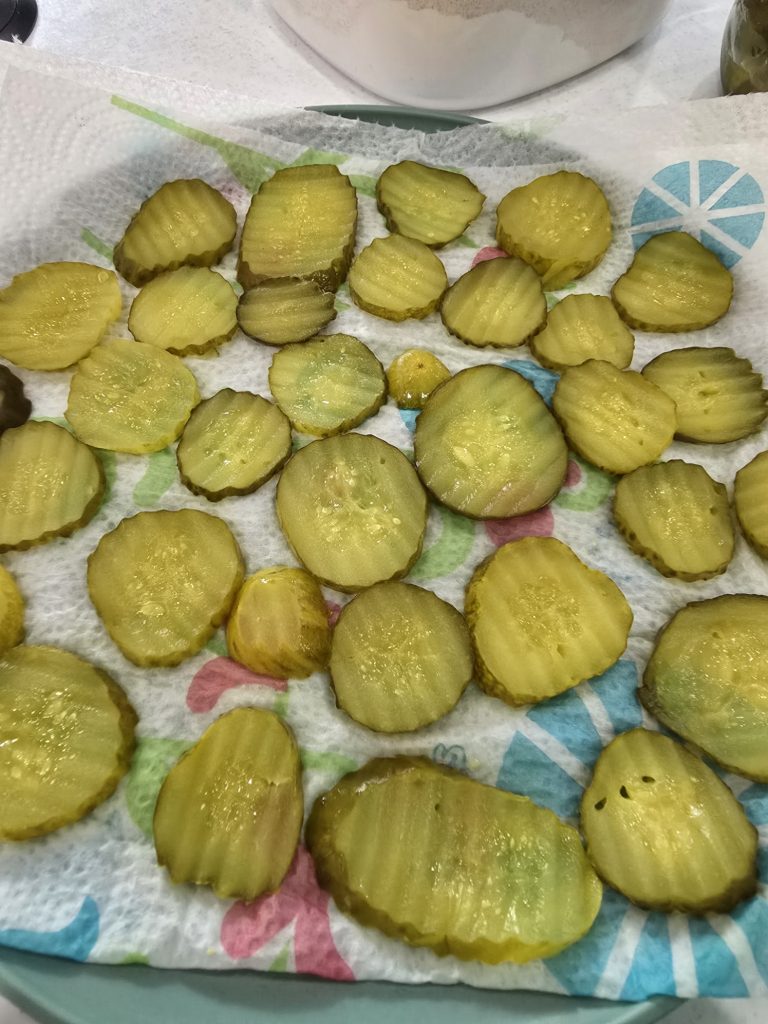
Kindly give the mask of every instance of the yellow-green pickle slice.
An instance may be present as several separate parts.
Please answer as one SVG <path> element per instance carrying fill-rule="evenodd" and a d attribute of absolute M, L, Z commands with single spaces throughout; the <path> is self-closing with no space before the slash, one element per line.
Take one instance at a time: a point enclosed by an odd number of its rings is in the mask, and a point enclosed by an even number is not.
<path fill-rule="evenodd" d="M 218 718 L 171 770 L 161 788 L 155 810 L 153 828 L 158 863 L 167 868 L 173 883 L 209 886 L 222 899 L 252 900 L 279 887 L 295 854 L 303 817 L 303 798 L 299 752 L 292 732 L 272 711 L 241 706 Z"/>
<path fill-rule="evenodd" d="M 228 526 L 216 516 L 190 509 L 174 511 L 143 512 L 121 521 L 115 529 L 103 536 L 88 560 L 87 580 L 90 597 L 112 639 L 128 659 L 140 666 L 174 666 L 200 650 L 229 613 L 245 574 L 241 552 Z"/>
<path fill-rule="evenodd" d="M 346 776 L 314 803 L 305 834 L 321 885 L 329 891 L 340 909 L 365 925 L 414 946 L 426 946 L 438 954 L 491 963 L 522 962 L 556 955 L 588 932 L 600 908 L 603 887 L 585 855 L 578 832 L 526 798 L 478 783 L 461 774 L 417 756 L 373 760 L 363 768 Z"/>
<path fill-rule="evenodd" d="M 621 478 L 616 487 L 613 510 L 616 523 L 632 550 L 646 559 L 663 575 L 690 581 L 708 579 L 725 571 L 733 555 L 735 541 L 726 487 L 712 479 L 703 467 L 677 459 L 640 468 Z"/>
<path fill-rule="evenodd" d="M 226 497 L 250 494 L 267 481 L 287 460 L 291 453 L 291 430 L 289 421 L 279 409 L 263 397 L 247 392 L 240 392 L 226 388 L 201 403 L 193 411 L 183 431 L 177 450 L 177 461 L 182 482 L 194 493 L 202 495 L 212 502 Z"/>
<path fill-rule="evenodd" d="M 24 637 L 24 618 L 25 606 L 24 601 L 15 579 L 7 569 L 0 565 L 0 655 L 23 641 Z"/>
<path fill-rule="evenodd" d="M 742 900 L 757 892 L 757 832 L 731 791 L 702 760 L 675 741 L 659 733 L 637 728 L 618 736 L 602 751 L 581 803 L 581 820 L 589 857 L 603 880 L 641 907 L 652 910 L 673 911 L 702 915 L 709 912 L 726 913 Z"/>
<path fill-rule="evenodd" d="M 449 712 L 457 703 L 473 674 L 473 661 L 468 629 L 461 614 L 452 606 L 425 589 L 401 582 L 384 582 L 367 589 L 345 606 L 334 629 L 330 663 L 331 679 L 338 706 L 356 721 L 374 731 L 388 733 L 411 731 L 430 724 Z"/>
<path fill-rule="evenodd" d="M 751 545 L 762 557 L 768 558 L 768 452 L 761 452 L 750 463 L 740 469 L 736 475 L 734 486 L 734 501 L 735 509 L 742 531 Z"/>
<path fill-rule="evenodd" d="M 623 370 L 631 363 L 634 351 L 634 337 L 619 315 L 609 297 L 584 293 L 567 295 L 549 311 L 546 326 L 530 340 L 531 352 L 542 365 L 557 370 L 581 364 L 590 358 L 604 360 Z"/>
<path fill-rule="evenodd" d="M 530 537 L 504 544 L 476 569 L 467 588 L 465 611 L 475 651 L 479 684 L 490 694 L 512 705 L 535 703 L 554 696 L 606 671 L 624 652 L 633 619 L 632 610 L 621 591 L 606 574 L 586 566 L 569 547 L 555 539 Z"/>
<path fill-rule="evenodd" d="M 127 227 L 124 235 L 114 250 L 114 265 L 118 272 L 133 285 L 141 287 L 158 275 L 185 265 L 210 267 L 232 248 L 237 228 L 236 210 L 218 191 L 200 179 L 181 179 L 167 182 L 146 199 Z"/>
<path fill-rule="evenodd" d="M 53 423 L 29 421 L 22 426 L 5 431 L 0 437 L 0 550 L 25 549 L 60 536 L 68 536 L 88 523 L 98 510 L 104 494 L 105 478 L 101 463 L 93 451 L 74 437 L 69 431 Z"/>
<path fill-rule="evenodd" d="M 282 566 L 274 566 L 260 570 L 247 579 L 239 593 L 227 623 L 227 643 L 229 656 L 256 673 L 279 678 L 303 679 L 327 667 L 330 654 L 331 638 L 327 606 L 320 587 L 316 580 L 304 569 Z"/>
<path fill-rule="evenodd" d="M 422 242 L 397 234 L 393 234 L 382 238 L 376 238 L 356 256 L 349 272 L 348 283 L 351 296 L 356 305 L 368 313 L 392 321 L 401 321 L 411 318 L 422 319 L 438 308 L 441 299 L 448 286 L 447 274 L 441 260 Z"/>
<path fill-rule="evenodd" d="M 0 841 L 22 840 L 46 834 L 81 819 L 113 793 L 131 761 L 137 717 L 123 690 L 105 673 L 70 652 L 47 646 L 17 646 L 0 656 L 0 776 L 4 782 L 0 807 Z"/>
<path fill-rule="evenodd" d="M 411 464 L 399 450 L 373 435 L 348 434 L 315 441 L 296 452 L 283 470 L 276 491 L 276 509 L 281 528 L 298 559 L 319 580 L 341 591 L 356 591 L 381 581 L 404 576 L 420 555 L 426 526 L 428 499 Z"/>
<path fill-rule="evenodd" d="M 414 348 L 405 351 L 395 358 L 386 371 L 389 394 L 398 406 L 403 409 L 422 409 L 429 395 L 440 385 L 451 377 L 451 373 L 442 361 L 431 352 Z"/>
<path fill-rule="evenodd" d="M 417 422 L 414 440 L 416 467 L 422 482 L 439 501 L 460 514 L 482 519 L 520 515 L 536 510 L 549 502 L 561 488 L 566 475 L 568 455 L 562 432 L 543 401 L 529 383 L 513 370 L 498 366 L 484 365 L 463 370 L 435 390 L 427 400 Z"/>
<path fill-rule="evenodd" d="M 768 693 L 765 683 L 765 667 L 768 663 L 768 597 L 744 594 L 732 594 L 690 604 L 676 613 L 660 633 L 654 651 L 646 669 L 639 695 L 644 704 L 662 723 L 728 769 L 760 782 L 768 782 Z"/>
<path fill-rule="evenodd" d="M 377 203 L 390 231 L 415 239 L 433 248 L 438 248 L 459 237 L 481 212 L 485 197 L 465 175 L 405 159 L 384 169 L 378 180 L 376 190 Z"/>
<path fill-rule="evenodd" d="M 243 293 L 238 306 L 237 317 L 240 328 L 249 337 L 266 344 L 278 346 L 305 341 L 312 337 L 336 317 L 333 293 L 325 291 L 312 279 L 276 279 L 263 281 Z"/>

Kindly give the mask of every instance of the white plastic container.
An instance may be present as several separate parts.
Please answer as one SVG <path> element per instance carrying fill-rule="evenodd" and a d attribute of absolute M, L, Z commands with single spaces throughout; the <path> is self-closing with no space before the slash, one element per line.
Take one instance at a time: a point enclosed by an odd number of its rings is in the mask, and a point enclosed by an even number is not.
<path fill-rule="evenodd" d="M 452 110 L 476 109 L 504 102 L 563 80 L 600 63 L 641 39 L 661 18 L 671 0 L 272 0 L 273 6 L 290 27 L 329 62 L 377 94 L 404 104 Z"/>

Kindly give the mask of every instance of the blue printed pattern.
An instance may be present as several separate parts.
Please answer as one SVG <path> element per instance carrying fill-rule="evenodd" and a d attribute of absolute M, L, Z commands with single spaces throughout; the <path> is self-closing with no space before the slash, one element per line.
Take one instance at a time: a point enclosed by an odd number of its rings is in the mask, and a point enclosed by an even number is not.
<path fill-rule="evenodd" d="M 31 952 L 55 956 L 85 963 L 91 953 L 99 937 L 100 919 L 98 904 L 90 897 L 86 897 L 75 917 L 66 926 L 54 931 L 37 931 L 21 929 L 0 929 L 0 944 Z"/>

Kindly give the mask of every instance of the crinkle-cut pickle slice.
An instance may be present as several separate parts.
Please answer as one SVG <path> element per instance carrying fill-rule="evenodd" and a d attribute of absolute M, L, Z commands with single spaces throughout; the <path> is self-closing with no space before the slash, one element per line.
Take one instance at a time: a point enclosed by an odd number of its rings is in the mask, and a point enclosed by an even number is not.
<path fill-rule="evenodd" d="M 344 608 L 334 629 L 330 663 L 331 679 L 338 706 L 357 722 L 377 732 L 389 733 L 413 731 L 436 721 L 455 706 L 473 675 L 473 660 L 468 630 L 461 613 L 429 591 L 410 584 L 393 581 L 377 584 L 358 595 Z"/>
<path fill-rule="evenodd" d="M 440 385 L 451 377 L 451 373 L 442 361 L 428 350 L 414 348 L 406 350 L 394 359 L 386 371 L 389 394 L 401 409 L 422 409 L 429 395 Z"/>
<path fill-rule="evenodd" d="M 173 883 L 210 886 L 219 898 L 250 900 L 277 889 L 286 874 L 296 851 L 303 815 L 303 796 L 299 752 L 292 732 L 273 712 L 253 707 L 239 707 L 218 718 L 172 768 L 161 789 L 156 806 L 153 825 L 157 862 L 167 868 Z"/>
<path fill-rule="evenodd" d="M 314 336 L 336 317 L 336 313 L 333 294 L 322 289 L 314 280 L 288 279 L 264 280 L 244 293 L 238 303 L 237 317 L 240 328 L 249 337 L 266 344 L 278 346 L 305 341 Z"/>
<path fill-rule="evenodd" d="M 0 655 L 23 641 L 24 637 L 24 616 L 25 606 L 24 601 L 15 579 L 7 569 L 0 565 Z"/>
<path fill-rule="evenodd" d="M 6 366 L 0 364 L 0 434 L 7 429 L 23 425 L 30 417 L 32 409 L 31 401 L 25 396 L 23 382 Z"/>
<path fill-rule="evenodd" d="M 264 280 L 290 277 L 315 280 L 324 291 L 335 291 L 345 278 L 353 255 L 357 223 L 357 195 L 348 178 L 333 165 L 307 165 L 281 169 L 261 185 L 251 202 L 242 233 L 238 266 L 238 278 L 244 288 L 250 288 Z"/>
<path fill-rule="evenodd" d="M 433 248 L 438 248 L 459 237 L 482 210 L 485 197 L 465 175 L 405 159 L 384 169 L 377 182 L 376 195 L 379 210 L 385 218 L 389 230 L 419 241 Z"/>
<path fill-rule="evenodd" d="M 677 410 L 676 436 L 682 440 L 704 443 L 725 443 L 743 438 L 755 432 L 768 416 L 768 392 L 764 391 L 762 375 L 756 372 L 748 359 L 739 357 L 729 348 L 711 348 L 691 347 L 664 352 L 648 363 L 642 371 L 643 377 L 663 390 L 675 402 Z"/>
<path fill-rule="evenodd" d="M 213 515 L 190 509 L 174 511 L 143 512 L 121 521 L 116 528 L 103 536 L 88 560 L 87 580 L 90 597 L 112 640 L 129 660 L 140 666 L 175 666 L 201 649 L 228 614 L 244 578 L 244 564 L 240 550 L 227 524 Z"/>
<path fill-rule="evenodd" d="M 655 461 L 672 442 L 677 422 L 674 401 L 662 390 L 635 371 L 618 369 L 607 361 L 589 360 L 579 366 L 566 369 L 561 376 L 554 393 L 553 408 L 571 448 L 588 461 L 609 473 L 623 474 Z"/>
<path fill-rule="evenodd" d="M 676 613 L 660 633 L 654 651 L 646 669 L 639 695 L 644 704 L 662 723 L 728 769 L 760 782 L 768 782 L 768 700 L 765 681 L 765 667 L 768 662 L 768 597 L 744 594 L 732 594 L 690 604 Z"/>
<path fill-rule="evenodd" d="M 218 262 L 232 247 L 237 229 L 237 217 L 234 207 L 215 189 L 200 179 L 180 179 L 167 182 L 146 199 L 127 227 L 124 235 L 114 250 L 114 264 L 118 272 L 133 285 L 141 287 L 158 275 L 185 265 L 208 267 Z"/>
<path fill-rule="evenodd" d="M 368 313 L 392 321 L 402 321 L 410 318 L 421 319 L 436 310 L 448 286 L 447 274 L 441 261 L 426 244 L 398 234 L 392 234 L 383 238 L 376 238 L 356 257 L 350 268 L 348 282 L 350 294 L 355 304 Z"/>
<path fill-rule="evenodd" d="M 263 397 L 249 392 L 240 392 L 226 388 L 199 404 L 192 413 L 184 429 L 177 448 L 177 461 L 182 482 L 194 493 L 201 495 L 212 501 L 253 492 L 271 477 L 287 460 L 291 453 L 291 431 L 289 421 L 279 409 Z"/>
<path fill-rule="evenodd" d="M 360 770 L 347 775 L 315 802 L 305 832 L 320 884 L 330 892 L 339 908 L 361 923 L 414 946 L 427 946 L 438 954 L 491 963 L 522 962 L 555 955 L 588 932 L 600 908 L 603 887 L 585 855 L 578 832 L 526 798 L 482 784 L 421 757 L 376 758 Z"/>
<path fill-rule="evenodd" d="M 419 557 L 426 527 L 428 499 L 409 460 L 397 449 L 373 435 L 351 434 L 314 441 L 294 454 L 283 471 L 277 486 L 276 507 L 281 528 L 297 557 L 316 578 L 340 591 L 353 591 L 405 575 Z"/>
<path fill-rule="evenodd" d="M 531 352 L 542 365 L 557 370 L 581 364 L 589 359 L 602 359 L 623 370 L 630 365 L 634 351 L 634 338 L 626 324 L 621 319 L 609 297 L 585 293 L 567 295 L 549 311 L 546 326 L 530 340 Z"/>
<path fill-rule="evenodd" d="M 206 267 L 184 267 L 158 275 L 142 288 L 133 300 L 128 321 L 129 330 L 137 341 L 144 342 L 178 355 L 200 355 L 232 338 L 237 326 L 236 312 L 238 300 L 233 288 L 225 278 Z"/>
<path fill-rule="evenodd" d="M 644 909 L 698 914 L 730 911 L 738 902 L 755 894 L 757 887 L 757 832 L 731 791 L 702 760 L 675 741 L 659 733 L 637 728 L 618 736 L 602 751 L 581 803 L 581 820 L 589 857 L 602 879 Z"/>
<path fill-rule="evenodd" d="M 734 485 L 734 502 L 736 514 L 745 537 L 755 550 L 764 558 L 768 558 L 768 451 L 759 454 L 749 463 L 737 472 Z"/>
<path fill-rule="evenodd" d="M 414 442 L 416 467 L 423 484 L 442 503 L 456 512 L 479 519 L 506 517 L 525 514 L 546 505 L 560 490 L 566 475 L 568 455 L 562 432 L 543 401 L 529 383 L 511 369 L 489 364 L 460 371 L 430 395 L 417 421 Z"/>
<path fill-rule="evenodd" d="M 152 345 L 126 340 L 114 340 L 98 346 L 78 367 L 71 379 L 66 418 L 79 438 L 93 447 L 132 454 L 143 454 L 159 451 L 178 438 L 200 396 L 194 375 L 179 358 Z"/>
<path fill-rule="evenodd" d="M 713 480 L 702 466 L 673 460 L 640 468 L 621 478 L 616 487 L 613 510 L 617 526 L 634 552 L 645 558 L 663 575 L 689 581 L 708 579 L 725 571 L 732 558 L 735 542 L 726 487 Z"/>
<path fill-rule="evenodd" d="M 673 231 L 654 235 L 638 249 L 628 270 L 615 283 L 612 290 L 612 299 L 625 322 L 636 329 L 658 332 L 681 332 L 705 328 L 718 320 L 729 311 L 733 293 L 733 277 L 715 254 L 686 232 Z"/>
<path fill-rule="evenodd" d="M 91 264 L 72 262 L 55 262 L 40 265 L 30 271 L 17 275 L 7 287 L 0 292 L 0 355 L 18 366 L 33 370 L 61 370 L 73 365 L 90 352 L 101 340 L 109 326 L 120 316 L 122 304 L 120 287 L 114 272 Z"/>
<path fill-rule="evenodd" d="M 227 623 L 227 642 L 229 655 L 255 673 L 283 679 L 303 679 L 327 667 L 330 654 L 331 640 L 328 609 L 320 587 L 316 580 L 304 569 L 282 566 L 274 566 L 259 570 L 247 579 L 239 593 Z"/>
<path fill-rule="evenodd" d="M 529 537 L 503 545 L 476 569 L 467 589 L 465 611 L 473 642 L 480 685 L 490 694 L 514 706 L 548 699 L 606 671 L 624 652 L 634 616 L 623 594 L 608 576 L 585 565 L 568 546 L 553 538 Z"/>
<path fill-rule="evenodd" d="M 0 550 L 25 549 L 60 536 L 68 536 L 91 520 L 100 506 L 104 494 L 105 478 L 101 463 L 93 451 L 75 438 L 69 431 L 53 423 L 30 421 L 22 426 L 5 431 L 0 437 Z"/>
<path fill-rule="evenodd" d="M 345 334 L 334 334 L 286 347 L 275 353 L 269 371 L 269 385 L 277 404 L 298 431 L 319 436 L 327 436 L 351 429 L 376 413 L 386 400 L 386 379 L 382 365 L 368 347 L 356 338 Z"/>
<path fill-rule="evenodd" d="M 610 211 L 604 194 L 594 180 L 577 172 L 562 170 L 536 179 L 509 192 L 500 202 L 497 211 L 497 239 L 501 249 L 530 263 L 550 290 L 560 288 L 576 278 L 582 277 L 598 265 L 611 242 L 612 230 Z"/>
<path fill-rule="evenodd" d="M 137 717 L 123 690 L 106 673 L 67 651 L 45 646 L 18 646 L 0 656 L 0 776 L 3 780 L 3 797 L 0 803 L 0 841 L 17 841 L 43 835 L 80 820 L 112 794 L 129 766 L 134 747 L 134 733 Z"/>
<path fill-rule="evenodd" d="M 446 292 L 441 307 L 442 321 L 447 330 L 464 342 L 479 347 L 513 348 L 522 345 L 544 326 L 547 316 L 546 301 L 539 276 L 525 263 L 518 259 L 499 258 L 481 262 L 461 276 Z"/>

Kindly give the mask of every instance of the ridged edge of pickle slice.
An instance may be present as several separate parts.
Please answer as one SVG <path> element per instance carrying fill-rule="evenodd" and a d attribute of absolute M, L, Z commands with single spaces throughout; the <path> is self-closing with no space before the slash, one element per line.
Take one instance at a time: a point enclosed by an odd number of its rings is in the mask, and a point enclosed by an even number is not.
<path fill-rule="evenodd" d="M 0 656 L 10 649 L 22 643 L 24 639 L 25 631 L 24 624 L 25 602 L 15 579 L 7 569 L 0 565 Z"/>
<path fill-rule="evenodd" d="M 447 274 L 439 257 L 424 243 L 399 234 L 392 234 L 383 238 L 376 238 L 356 256 L 349 270 L 348 285 L 350 294 L 357 307 L 373 315 L 391 321 L 399 322 L 409 319 L 422 319 L 437 309 L 448 286 Z"/>
<path fill-rule="evenodd" d="M 317 282 L 311 279 L 275 278 L 262 281 L 244 292 L 238 304 L 237 317 L 240 328 L 247 336 L 262 343 L 277 346 L 307 341 L 336 318 L 334 294 L 323 290 Z M 281 317 L 290 325 L 292 321 L 295 325 L 291 331 L 280 324 Z"/>
<path fill-rule="evenodd" d="M 621 319 L 609 297 L 584 293 L 566 295 L 549 310 L 546 326 L 530 339 L 531 352 L 542 365 L 553 370 L 560 370 L 583 363 L 586 359 L 597 358 L 611 363 L 621 370 L 630 366 L 634 351 L 634 338 L 628 327 Z"/>
<path fill-rule="evenodd" d="M 736 473 L 734 484 L 734 507 L 742 532 L 749 543 L 761 557 L 768 558 L 768 450 L 757 455 Z"/>
<path fill-rule="evenodd" d="M 486 198 L 466 175 L 405 159 L 384 169 L 376 183 L 376 196 L 378 208 L 384 217 L 389 230 L 420 241 L 432 248 L 439 248 L 459 237 L 480 213 Z"/>

